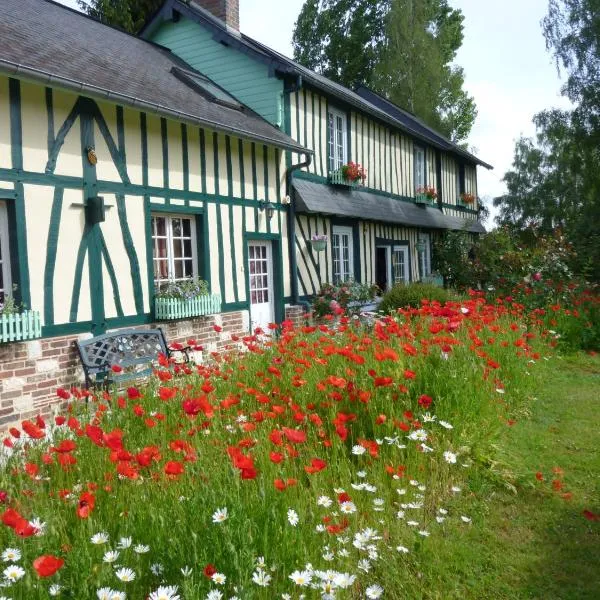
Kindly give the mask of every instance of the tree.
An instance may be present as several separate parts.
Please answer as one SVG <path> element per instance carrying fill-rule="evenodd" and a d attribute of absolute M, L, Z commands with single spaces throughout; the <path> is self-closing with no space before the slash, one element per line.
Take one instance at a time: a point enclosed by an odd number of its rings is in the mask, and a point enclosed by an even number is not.
<path fill-rule="evenodd" d="M 499 223 L 516 228 L 534 224 L 547 231 L 558 228 L 562 230 L 577 252 L 575 267 L 583 274 L 600 282 L 600 140 L 600 0 L 550 0 L 548 14 L 542 24 L 548 48 L 553 51 L 558 65 L 566 71 L 568 78 L 562 92 L 576 105 L 571 111 L 546 110 L 533 117 L 537 132 L 535 141 L 522 139 L 517 143 L 512 169 L 504 175 L 508 193 L 493 201 L 500 208 Z"/>
<path fill-rule="evenodd" d="M 139 32 L 152 15 L 162 6 L 164 0 L 77 0 L 80 7 L 87 14 L 103 22 L 120 28 L 130 33 L 135 34 Z"/>
<path fill-rule="evenodd" d="M 421 118 L 428 124 L 456 142 L 463 142 L 467 137 L 476 116 L 475 101 L 463 90 L 464 74 L 461 68 L 452 64 L 463 41 L 463 16 L 461 11 L 450 7 L 447 0 L 306 0 L 297 21 L 293 37 L 294 57 L 304 65 L 350 88 L 365 85 Z"/>

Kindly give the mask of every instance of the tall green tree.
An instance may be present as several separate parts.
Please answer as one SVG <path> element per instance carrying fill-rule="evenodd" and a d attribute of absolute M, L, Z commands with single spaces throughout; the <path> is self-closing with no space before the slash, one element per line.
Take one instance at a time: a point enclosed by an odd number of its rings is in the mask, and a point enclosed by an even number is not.
<path fill-rule="evenodd" d="M 348 87 L 365 85 L 418 116 L 456 142 L 463 142 L 467 137 L 477 115 L 474 102 L 464 89 L 464 74 L 461 68 L 452 64 L 463 41 L 463 16 L 461 11 L 450 7 L 447 0 L 306 0 L 297 21 L 293 37 L 294 57 L 302 64 Z"/>
<path fill-rule="evenodd" d="M 134 34 L 140 31 L 149 18 L 162 6 L 164 0 L 77 0 L 80 7 L 87 14 L 103 22 L 120 28 L 126 31 Z"/>
<path fill-rule="evenodd" d="M 568 75 L 562 92 L 575 104 L 571 111 L 546 110 L 533 117 L 537 132 L 535 140 L 520 140 L 517 144 L 512 168 L 503 176 L 508 192 L 493 201 L 500 210 L 499 223 L 519 228 L 532 222 L 544 229 L 560 228 L 577 251 L 577 268 L 585 275 L 600 282 L 600 21 L 600 0 L 550 0 L 548 13 L 542 24 L 547 46 L 554 54 L 558 66 Z"/>

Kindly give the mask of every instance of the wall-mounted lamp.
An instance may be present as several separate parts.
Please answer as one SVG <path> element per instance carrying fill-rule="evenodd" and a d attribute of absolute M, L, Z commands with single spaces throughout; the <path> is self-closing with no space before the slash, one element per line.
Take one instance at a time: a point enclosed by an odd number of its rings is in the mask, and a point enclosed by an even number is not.
<path fill-rule="evenodd" d="M 419 237 L 416 244 L 416 248 L 419 253 L 421 253 L 425 252 L 427 244 L 426 239 L 420 236 Z"/>
<path fill-rule="evenodd" d="M 266 200 L 264 200 L 260 202 L 260 208 L 261 212 L 266 210 L 266 214 L 269 221 L 273 218 L 275 211 L 275 206 L 271 203 Z"/>

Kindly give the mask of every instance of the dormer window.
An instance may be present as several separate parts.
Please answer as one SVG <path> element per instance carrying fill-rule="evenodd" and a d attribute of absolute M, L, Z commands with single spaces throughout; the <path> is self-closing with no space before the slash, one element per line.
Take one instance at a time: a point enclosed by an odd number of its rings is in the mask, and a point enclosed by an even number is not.
<path fill-rule="evenodd" d="M 344 112 L 334 109 L 329 109 L 328 114 L 328 139 L 329 171 L 331 172 L 340 169 L 347 161 L 347 139 L 346 116 Z"/>

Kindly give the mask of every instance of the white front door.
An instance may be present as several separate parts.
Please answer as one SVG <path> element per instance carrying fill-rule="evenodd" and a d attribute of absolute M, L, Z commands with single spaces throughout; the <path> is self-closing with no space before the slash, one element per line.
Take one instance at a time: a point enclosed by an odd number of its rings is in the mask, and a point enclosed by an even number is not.
<path fill-rule="evenodd" d="M 406 245 L 393 246 L 392 253 L 392 260 L 391 264 L 392 268 L 392 278 L 393 284 L 402 283 L 408 283 L 410 280 L 409 255 L 409 247 Z"/>
<path fill-rule="evenodd" d="M 258 327 L 266 331 L 268 324 L 274 322 L 273 284 L 272 269 L 272 243 L 268 241 L 248 241 L 248 263 L 250 298 L 250 315 L 251 327 L 253 331 Z"/>

